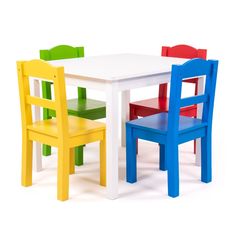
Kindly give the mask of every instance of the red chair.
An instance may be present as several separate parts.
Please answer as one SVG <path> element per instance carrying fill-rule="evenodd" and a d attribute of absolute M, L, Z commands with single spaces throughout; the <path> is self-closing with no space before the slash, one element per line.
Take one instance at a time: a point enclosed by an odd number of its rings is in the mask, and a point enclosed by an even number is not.
<path fill-rule="evenodd" d="M 168 112 L 169 102 L 169 98 L 167 97 L 167 93 L 168 83 L 159 85 L 159 93 L 158 97 L 130 103 L 130 120 L 138 119 L 138 117 L 144 117 L 155 114 L 163 112 Z M 206 59 L 207 55 L 207 50 L 203 49 L 197 49 L 187 45 L 175 45 L 177 46 L 170 47 L 162 46 L 162 56 L 169 57 L 187 58 L 188 59 L 199 58 Z M 197 105 L 193 105 L 181 108 L 180 115 L 196 118 L 197 114 Z M 183 82 L 195 84 L 195 95 L 197 94 L 198 90 L 197 91 L 198 85 L 198 78 L 195 78 L 187 80 L 183 81 Z M 196 153 L 196 142 L 194 142 L 194 153 Z"/>

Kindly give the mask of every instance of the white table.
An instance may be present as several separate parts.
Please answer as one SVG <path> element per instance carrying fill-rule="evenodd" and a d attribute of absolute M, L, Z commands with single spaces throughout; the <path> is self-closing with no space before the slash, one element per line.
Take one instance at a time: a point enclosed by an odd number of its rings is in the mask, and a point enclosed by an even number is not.
<path fill-rule="evenodd" d="M 106 92 L 106 111 L 107 155 L 107 189 L 109 198 L 114 199 L 118 196 L 118 149 L 119 145 L 118 130 L 119 125 L 118 120 L 119 115 L 122 115 L 122 146 L 125 146 L 125 123 L 129 118 L 129 113 L 130 91 L 132 89 L 165 83 L 170 81 L 171 68 L 172 64 L 183 64 L 187 59 L 164 57 L 146 55 L 126 54 L 120 54 L 118 55 L 111 55 L 81 58 L 51 61 L 49 62 L 55 66 L 64 66 L 66 81 L 67 84 L 83 87 L 90 89 L 100 90 Z M 36 166 L 39 171 L 41 168 L 41 156 L 40 145 L 36 146 L 37 151 Z M 118 105 L 119 92 L 122 92 L 122 109 L 121 113 L 119 112 Z M 200 145 L 198 140 L 197 150 L 197 161 L 199 164 Z M 35 94 L 39 93 L 39 84 L 35 81 Z M 36 119 L 39 119 L 39 111 L 36 107 Z M 199 93 L 201 92 L 202 86 L 199 82 Z"/>

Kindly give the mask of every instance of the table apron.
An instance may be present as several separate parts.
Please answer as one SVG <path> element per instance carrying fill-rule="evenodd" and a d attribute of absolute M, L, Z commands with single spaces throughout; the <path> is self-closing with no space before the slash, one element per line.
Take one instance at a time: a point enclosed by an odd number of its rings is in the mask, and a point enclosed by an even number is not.
<path fill-rule="evenodd" d="M 107 85 L 109 84 L 113 86 L 114 83 L 114 85 L 118 91 L 122 91 L 151 86 L 153 85 L 157 85 L 163 83 L 168 83 L 170 80 L 170 73 L 162 73 L 164 74 L 156 75 L 146 76 L 120 80 L 115 80 L 111 82 L 106 80 L 97 80 L 77 78 L 74 77 L 72 78 L 65 74 L 66 78 L 66 83 L 67 85 L 71 85 L 79 87 L 84 87 L 88 89 L 100 90 L 101 91 L 106 91 Z"/>

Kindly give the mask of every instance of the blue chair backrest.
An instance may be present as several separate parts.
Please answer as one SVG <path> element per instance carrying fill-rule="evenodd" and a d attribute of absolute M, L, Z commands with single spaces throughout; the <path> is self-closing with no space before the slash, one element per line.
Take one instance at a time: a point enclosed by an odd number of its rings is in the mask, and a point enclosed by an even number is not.
<path fill-rule="evenodd" d="M 188 61 L 182 65 L 172 65 L 172 70 L 171 79 L 169 111 L 168 126 L 168 132 L 177 133 L 179 126 L 179 120 L 180 108 L 196 104 L 203 103 L 202 121 L 207 123 L 209 128 L 211 129 L 214 101 L 216 82 L 218 65 L 218 61 L 214 60 L 193 59 Z M 203 76 L 205 77 L 205 86 L 204 93 L 202 94 L 185 98 L 181 98 L 182 82 L 184 79 L 191 78 L 199 78 Z"/>

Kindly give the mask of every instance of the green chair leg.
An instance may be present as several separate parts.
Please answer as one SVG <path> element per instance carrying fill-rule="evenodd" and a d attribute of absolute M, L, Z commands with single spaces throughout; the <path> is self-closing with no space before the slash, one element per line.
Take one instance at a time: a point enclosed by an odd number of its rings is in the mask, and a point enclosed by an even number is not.
<path fill-rule="evenodd" d="M 83 165 L 83 146 L 79 146 L 75 148 L 75 165 L 79 166 Z"/>
<path fill-rule="evenodd" d="M 51 97 L 51 84 L 50 82 L 42 81 L 42 92 L 43 98 L 50 99 L 51 99 L 52 95 Z M 43 148 L 42 152 L 43 156 L 47 156 L 51 155 L 51 146 L 43 144 Z M 49 115 L 49 109 L 45 108 L 43 108 L 43 119 L 45 120 L 53 118 Z"/>
<path fill-rule="evenodd" d="M 43 155 L 43 156 L 47 156 L 51 155 L 51 146 L 43 144 L 43 153 L 42 151 Z"/>

